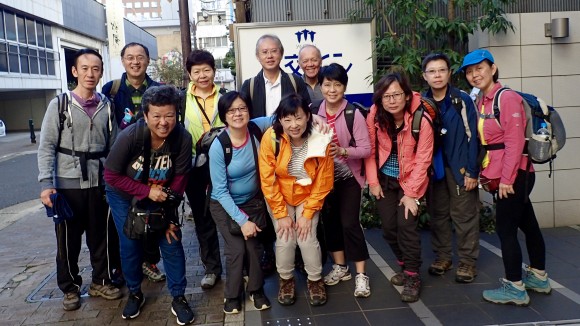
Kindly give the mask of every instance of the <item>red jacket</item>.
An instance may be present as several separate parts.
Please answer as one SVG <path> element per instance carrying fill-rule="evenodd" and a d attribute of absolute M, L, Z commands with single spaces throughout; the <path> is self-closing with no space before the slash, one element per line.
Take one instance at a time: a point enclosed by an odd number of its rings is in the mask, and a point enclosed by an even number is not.
<path fill-rule="evenodd" d="M 500 101 L 500 109 L 501 107 L 500 119 L 501 127 L 495 119 L 482 119 L 480 114 L 478 120 L 478 131 L 482 144 L 489 144 L 504 143 L 505 149 L 488 151 L 489 165 L 482 167 L 481 174 L 488 178 L 493 179 L 500 178 L 500 182 L 504 184 L 510 185 L 514 184 L 517 174 L 518 169 L 526 170 L 527 156 L 522 154 L 525 146 L 525 139 L 526 117 L 522 103 L 523 99 L 515 91 L 507 90 L 501 94 Z M 493 97 L 502 86 L 498 81 L 490 92 L 477 101 L 477 109 L 481 114 L 482 106 L 484 107 L 483 114 L 493 114 Z M 529 169 L 533 172 L 533 166 Z"/>
<path fill-rule="evenodd" d="M 398 159 L 400 172 L 399 177 L 399 183 L 404 192 L 408 197 L 419 198 L 423 196 L 427 190 L 429 181 L 428 170 L 432 162 L 433 146 L 433 128 L 427 119 L 422 119 L 421 123 L 420 136 L 418 141 L 416 154 L 414 152 L 415 144 L 415 140 L 412 135 L 411 129 L 413 114 L 419 106 L 421 94 L 414 92 L 411 101 L 411 112 L 405 112 L 403 129 L 398 135 L 397 143 L 398 149 Z M 365 164 L 367 181 L 371 187 L 379 184 L 378 171 L 384 164 L 390 155 L 392 146 L 392 142 L 386 130 L 379 129 L 379 124 L 375 120 L 377 108 L 373 104 L 367 117 L 367 124 L 370 133 L 371 149 L 371 155 L 365 159 Z M 377 167 L 375 152 L 376 152 L 376 132 L 378 132 L 379 152 L 379 166 Z"/>

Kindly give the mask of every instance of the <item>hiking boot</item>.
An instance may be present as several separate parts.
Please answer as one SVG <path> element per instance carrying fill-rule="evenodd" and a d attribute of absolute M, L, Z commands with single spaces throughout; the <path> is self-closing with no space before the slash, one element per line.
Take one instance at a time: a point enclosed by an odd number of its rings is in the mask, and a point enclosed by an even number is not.
<path fill-rule="evenodd" d="M 456 271 L 455 281 L 459 283 L 471 283 L 477 275 L 477 270 L 475 266 L 470 265 L 460 262 Z"/>
<path fill-rule="evenodd" d="M 404 302 L 415 302 L 419 300 L 419 296 L 421 287 L 421 281 L 420 277 L 418 273 L 411 275 L 406 272 L 404 274 L 403 286 L 404 286 L 403 290 L 401 294 L 401 300 Z"/>
<path fill-rule="evenodd" d="M 324 278 L 324 282 L 325 284 L 330 286 L 338 284 L 341 281 L 345 281 L 349 280 L 353 277 L 349 271 L 349 270 L 348 266 L 344 266 L 344 267 L 337 264 L 333 264 L 332 269 Z"/>
<path fill-rule="evenodd" d="M 269 275 L 275 272 L 276 268 L 275 259 L 275 255 L 274 250 L 270 249 L 268 250 L 264 250 L 260 262 L 260 266 L 265 276 Z"/>
<path fill-rule="evenodd" d="M 68 292 L 70 293 L 65 293 L 63 299 L 63 309 L 66 311 L 70 311 L 79 309 L 81 307 L 80 296 L 79 292 Z"/>
<path fill-rule="evenodd" d="M 214 287 L 217 282 L 220 278 L 216 274 L 210 273 L 206 274 L 205 274 L 201 281 L 201 288 L 204 289 L 210 289 Z"/>
<path fill-rule="evenodd" d="M 166 279 L 166 275 L 160 271 L 156 265 L 157 264 L 152 264 L 147 262 L 143 262 L 142 267 L 142 271 L 144 275 L 148 277 L 148 279 L 152 282 L 158 282 L 163 281 Z"/>
<path fill-rule="evenodd" d="M 445 272 L 453 268 L 452 262 L 447 260 L 444 260 L 436 259 L 430 266 L 428 269 L 429 274 L 437 276 L 440 276 L 445 274 Z"/>
<path fill-rule="evenodd" d="M 390 282 L 394 285 L 399 286 L 403 286 L 404 282 L 404 263 L 401 261 L 397 261 L 397 263 L 400 267 L 400 271 L 395 273 L 395 274 L 392 278 L 391 276 Z"/>
<path fill-rule="evenodd" d="M 90 296 L 96 297 L 100 296 L 108 300 L 113 300 L 118 299 L 122 297 L 122 292 L 116 287 L 111 284 L 102 285 L 95 283 L 91 283 L 88 292 Z"/>
<path fill-rule="evenodd" d="M 296 298 L 295 295 L 295 283 L 294 278 L 289 278 L 291 279 L 285 280 L 279 277 L 279 285 L 278 302 L 283 305 L 290 305 L 294 304 Z"/>
<path fill-rule="evenodd" d="M 523 279 L 523 282 L 525 286 L 526 290 L 534 291 L 539 293 L 550 294 L 552 289 L 550 283 L 547 273 L 541 275 L 534 271 L 528 266 L 526 266 L 526 274 Z"/>
<path fill-rule="evenodd" d="M 488 302 L 500 304 L 513 304 L 519 306 L 525 306 L 529 305 L 530 299 L 525 289 L 524 285 L 519 286 L 508 280 L 501 278 L 500 281 L 502 286 L 496 289 L 483 291 L 483 299 Z"/>
<path fill-rule="evenodd" d="M 239 298 L 224 298 L 224 306 L 223 310 L 225 314 L 237 314 L 241 312 L 241 303 Z"/>
<path fill-rule="evenodd" d="M 128 300 L 123 311 L 122 316 L 123 319 L 133 319 L 139 316 L 141 307 L 145 304 L 145 299 L 142 292 L 137 293 L 129 293 Z"/>
<path fill-rule="evenodd" d="M 307 280 L 307 286 L 309 303 L 313 306 L 323 305 L 327 302 L 327 297 L 325 289 L 324 281 L 321 279 L 317 281 L 313 281 Z"/>
<path fill-rule="evenodd" d="M 265 295 L 262 288 L 260 290 L 254 291 L 250 293 L 250 300 L 254 303 L 254 307 L 258 310 L 265 310 L 270 308 L 271 304 L 269 300 Z"/>
<path fill-rule="evenodd" d="M 187 301 L 183 295 L 179 296 L 175 296 L 172 302 L 171 312 L 177 317 L 176 321 L 178 325 L 186 325 L 191 323 L 195 320 L 194 314 L 189 305 Z"/>
<path fill-rule="evenodd" d="M 364 298 L 369 297 L 371 293 L 370 290 L 370 286 L 369 277 L 366 275 L 362 273 L 358 273 L 355 278 L 355 287 L 354 296 L 358 298 Z"/>

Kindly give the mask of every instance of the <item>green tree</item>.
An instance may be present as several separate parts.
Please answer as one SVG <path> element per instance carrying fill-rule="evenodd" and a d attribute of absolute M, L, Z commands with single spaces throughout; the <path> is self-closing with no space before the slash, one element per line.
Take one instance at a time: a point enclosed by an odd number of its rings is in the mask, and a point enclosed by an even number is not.
<path fill-rule="evenodd" d="M 226 68 L 230 68 L 233 76 L 236 76 L 236 61 L 234 48 L 234 44 L 232 42 L 232 45 L 229 50 L 226 54 L 223 60 L 223 67 Z"/>
<path fill-rule="evenodd" d="M 479 30 L 494 34 L 510 30 L 514 31 L 513 25 L 506 19 L 503 7 L 516 0 L 425 0 L 421 1 L 413 0 L 354 0 L 363 4 L 363 9 L 351 12 L 351 18 L 355 20 L 365 16 L 365 12 L 370 12 L 377 25 L 377 33 L 375 43 L 376 58 L 380 61 L 386 61 L 406 71 L 414 85 L 421 84 L 421 62 L 423 57 L 430 52 L 439 51 L 447 54 L 452 62 L 452 68 L 457 69 L 467 49 L 468 36 Z M 382 76 L 389 67 L 382 67 L 373 77 L 373 81 Z"/>
<path fill-rule="evenodd" d="M 155 63 L 152 68 L 152 76 L 162 82 L 167 84 L 174 85 L 178 87 L 182 87 L 184 78 L 184 68 L 182 62 L 182 54 L 175 50 L 172 50 L 166 54 Z"/>

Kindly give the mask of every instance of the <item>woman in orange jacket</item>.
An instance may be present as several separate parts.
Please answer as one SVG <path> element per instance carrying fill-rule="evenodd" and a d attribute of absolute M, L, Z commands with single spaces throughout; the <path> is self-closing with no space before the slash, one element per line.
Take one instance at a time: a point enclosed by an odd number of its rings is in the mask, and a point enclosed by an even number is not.
<path fill-rule="evenodd" d="M 373 99 L 373 105 L 367 118 L 367 124 L 370 133 L 371 147 L 371 154 L 365 161 L 367 180 L 371 193 L 377 200 L 377 208 L 381 219 L 384 236 L 393 251 L 404 271 L 392 278 L 391 282 L 396 285 L 404 285 L 401 300 L 405 302 L 416 302 L 419 298 L 421 282 L 419 272 L 421 261 L 421 249 L 420 236 L 417 230 L 419 199 L 425 194 L 429 181 L 427 172 L 432 160 L 433 146 L 433 127 L 425 114 L 421 122 L 418 141 L 412 136 L 412 122 L 414 113 L 420 105 L 420 94 L 412 91 L 407 80 L 398 73 L 393 73 L 383 77 L 377 84 Z"/>
<path fill-rule="evenodd" d="M 276 265 L 280 278 L 278 300 L 281 305 L 292 305 L 295 300 L 295 284 L 293 276 L 296 245 L 300 248 L 308 278 L 307 285 L 310 305 L 323 305 L 326 301 L 326 294 L 322 275 L 321 252 L 316 232 L 320 211 L 326 196 L 333 187 L 333 158 L 328 155 L 328 145 L 332 137 L 332 133 L 322 134 L 312 127 L 312 115 L 308 108 L 308 103 L 298 95 L 292 94 L 282 99 L 275 113 L 274 126 L 265 132 L 260 148 L 259 167 L 262 191 L 268 204 L 276 235 Z"/>

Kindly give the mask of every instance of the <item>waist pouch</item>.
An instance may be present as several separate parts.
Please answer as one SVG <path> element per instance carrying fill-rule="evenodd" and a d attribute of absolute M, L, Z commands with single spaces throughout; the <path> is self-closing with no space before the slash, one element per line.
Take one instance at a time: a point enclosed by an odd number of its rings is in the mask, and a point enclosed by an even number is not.
<path fill-rule="evenodd" d="M 239 209 L 243 211 L 248 217 L 250 221 L 256 224 L 256 226 L 262 230 L 265 230 L 267 226 L 267 219 L 269 216 L 264 198 L 261 192 L 257 192 L 259 193 L 247 202 L 243 204 L 238 205 Z M 243 236 L 240 225 L 231 218 L 229 216 L 226 220 L 228 225 L 229 230 L 232 235 Z"/>
<path fill-rule="evenodd" d="M 169 226 L 170 223 L 170 219 L 167 215 L 164 208 L 160 206 L 142 208 L 135 202 L 130 209 L 123 228 L 125 235 L 130 239 L 142 239 L 150 232 L 165 232 Z"/>
<path fill-rule="evenodd" d="M 480 174 L 479 182 L 483 189 L 488 192 L 493 194 L 497 192 L 499 188 L 500 180 L 500 178 L 496 178 L 492 179 L 488 178 L 483 175 Z"/>

